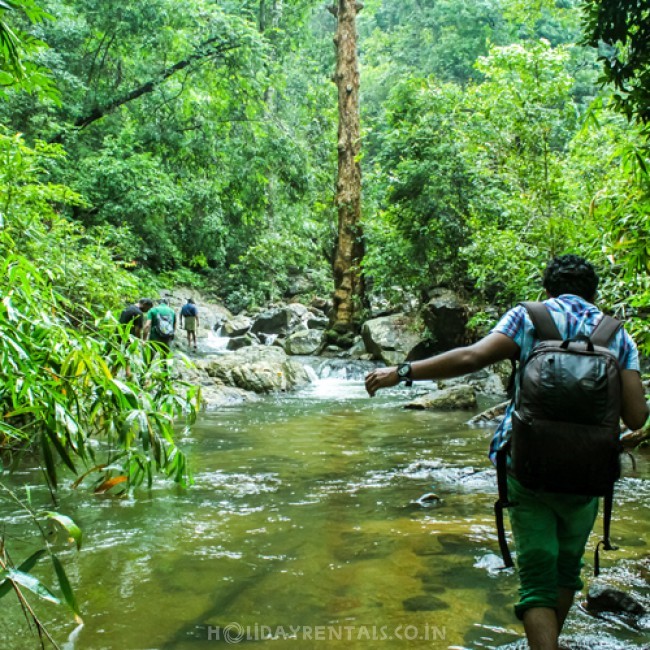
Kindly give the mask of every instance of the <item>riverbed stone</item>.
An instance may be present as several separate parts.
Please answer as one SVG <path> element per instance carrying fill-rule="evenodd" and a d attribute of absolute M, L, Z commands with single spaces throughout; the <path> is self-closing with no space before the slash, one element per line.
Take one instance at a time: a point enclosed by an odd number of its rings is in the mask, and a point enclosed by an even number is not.
<path fill-rule="evenodd" d="M 251 332 L 258 334 L 274 334 L 280 336 L 287 336 L 296 325 L 302 321 L 296 312 L 295 308 L 282 307 L 268 310 L 256 317 L 251 327 Z"/>
<path fill-rule="evenodd" d="M 419 595 L 403 600 L 402 603 L 404 610 L 412 612 L 423 611 L 436 611 L 450 608 L 448 603 L 443 600 L 429 593 L 425 594 Z"/>
<path fill-rule="evenodd" d="M 473 387 L 468 385 L 461 385 L 452 387 L 442 390 L 428 393 L 418 397 L 407 404 L 403 408 L 417 410 L 424 410 L 428 409 L 437 410 L 465 410 L 475 408 L 477 404 L 476 393 Z"/>
<path fill-rule="evenodd" d="M 647 613 L 646 608 L 629 594 L 625 592 L 604 584 L 596 584 L 590 585 L 586 603 L 587 610 L 593 613 L 600 613 L 607 612 L 625 616 L 640 617 Z"/>
<path fill-rule="evenodd" d="M 510 403 L 510 400 L 505 400 L 471 418 L 468 422 L 469 425 L 476 426 L 491 426 L 499 423 L 503 420 L 507 408 Z"/>
<path fill-rule="evenodd" d="M 291 355 L 312 355 L 317 353 L 323 342 L 323 331 L 319 330 L 302 330 L 290 335 L 286 340 L 285 345 L 286 352 Z"/>
<path fill-rule="evenodd" d="M 411 350 L 419 343 L 421 338 L 418 332 L 418 328 L 414 318 L 402 313 L 372 319 L 363 324 L 362 334 L 366 349 L 377 359 L 382 359 L 387 365 L 394 365 L 408 358 Z"/>
<path fill-rule="evenodd" d="M 255 336 L 250 333 L 247 333 L 241 336 L 235 336 L 229 339 L 226 348 L 231 351 L 234 351 L 257 344 L 259 341 Z"/>
<path fill-rule="evenodd" d="M 251 318 L 245 315 L 241 314 L 226 320 L 222 323 L 219 334 L 222 336 L 229 337 L 239 337 L 245 335 L 250 329 L 253 322 Z"/>
<path fill-rule="evenodd" d="M 466 341 L 466 328 L 468 320 L 468 308 L 462 299 L 454 292 L 447 289 L 438 288 L 431 291 L 429 301 L 422 311 L 422 318 L 433 339 L 435 352 L 440 352 L 464 345 Z"/>
<path fill-rule="evenodd" d="M 324 316 L 319 316 L 314 314 L 309 317 L 306 322 L 308 329 L 325 330 L 329 327 L 329 319 Z"/>
<path fill-rule="evenodd" d="M 234 354 L 211 358 L 202 365 L 209 376 L 217 378 L 225 384 L 258 393 L 266 393 L 291 390 L 307 385 L 311 380 L 305 368 L 300 364 L 289 359 L 284 351 L 280 347 L 256 345 L 239 350 Z"/>

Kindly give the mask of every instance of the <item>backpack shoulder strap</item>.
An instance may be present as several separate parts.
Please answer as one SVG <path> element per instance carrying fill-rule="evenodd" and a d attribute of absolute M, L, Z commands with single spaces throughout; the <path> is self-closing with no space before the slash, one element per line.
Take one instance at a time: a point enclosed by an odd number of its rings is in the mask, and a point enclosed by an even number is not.
<path fill-rule="evenodd" d="M 618 320 L 610 316 L 605 314 L 594 329 L 590 337 L 593 344 L 598 346 L 607 347 L 608 344 L 622 326 L 622 323 Z"/>
<path fill-rule="evenodd" d="M 535 302 L 529 301 L 520 303 L 527 311 L 532 321 L 536 331 L 537 338 L 541 340 L 564 340 L 558 329 L 556 324 L 543 302 Z"/>

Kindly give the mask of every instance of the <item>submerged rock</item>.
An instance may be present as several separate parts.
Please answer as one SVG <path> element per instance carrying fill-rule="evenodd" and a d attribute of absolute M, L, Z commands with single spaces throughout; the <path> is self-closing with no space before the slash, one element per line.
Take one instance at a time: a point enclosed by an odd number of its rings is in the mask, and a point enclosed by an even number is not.
<path fill-rule="evenodd" d="M 601 584 L 592 584 L 589 589 L 586 604 L 586 608 L 589 612 L 598 614 L 606 612 L 623 615 L 627 617 L 641 617 L 647 613 L 646 608 L 627 593 L 609 586 Z"/>
<path fill-rule="evenodd" d="M 403 608 L 407 611 L 415 612 L 420 611 L 436 611 L 449 608 L 449 604 L 433 595 L 429 594 L 425 594 L 412 597 L 407 599 L 402 602 Z"/>
<path fill-rule="evenodd" d="M 468 420 L 468 424 L 475 426 L 498 424 L 503 419 L 506 410 L 511 401 L 507 400 L 498 404 L 491 408 L 486 410 Z"/>
<path fill-rule="evenodd" d="M 433 493 L 428 493 L 421 496 L 413 502 L 421 507 L 426 508 L 431 508 L 440 505 L 441 501 L 440 497 Z"/>
<path fill-rule="evenodd" d="M 428 393 L 413 400 L 403 407 L 409 409 L 422 410 L 426 409 L 445 410 L 463 410 L 475 408 L 477 404 L 476 394 L 474 388 L 468 385 L 461 385 L 448 388 L 440 391 Z"/>

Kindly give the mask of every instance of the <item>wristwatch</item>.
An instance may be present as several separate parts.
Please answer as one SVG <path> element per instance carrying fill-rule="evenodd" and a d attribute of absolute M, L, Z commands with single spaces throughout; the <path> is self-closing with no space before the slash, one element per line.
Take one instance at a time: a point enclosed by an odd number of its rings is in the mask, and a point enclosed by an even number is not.
<path fill-rule="evenodd" d="M 397 366 L 397 374 L 400 382 L 404 382 L 407 387 L 411 387 L 413 383 L 412 376 L 412 370 L 411 363 L 407 362 L 403 362 Z"/>

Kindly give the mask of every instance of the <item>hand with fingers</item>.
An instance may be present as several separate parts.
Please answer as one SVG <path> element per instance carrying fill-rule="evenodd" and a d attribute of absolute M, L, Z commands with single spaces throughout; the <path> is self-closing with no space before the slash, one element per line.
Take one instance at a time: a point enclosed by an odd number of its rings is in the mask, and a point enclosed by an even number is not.
<path fill-rule="evenodd" d="M 370 372 L 365 378 L 365 389 L 372 398 L 379 389 L 395 386 L 399 383 L 400 379 L 397 373 L 397 368 L 393 366 L 386 368 L 378 368 Z"/>

